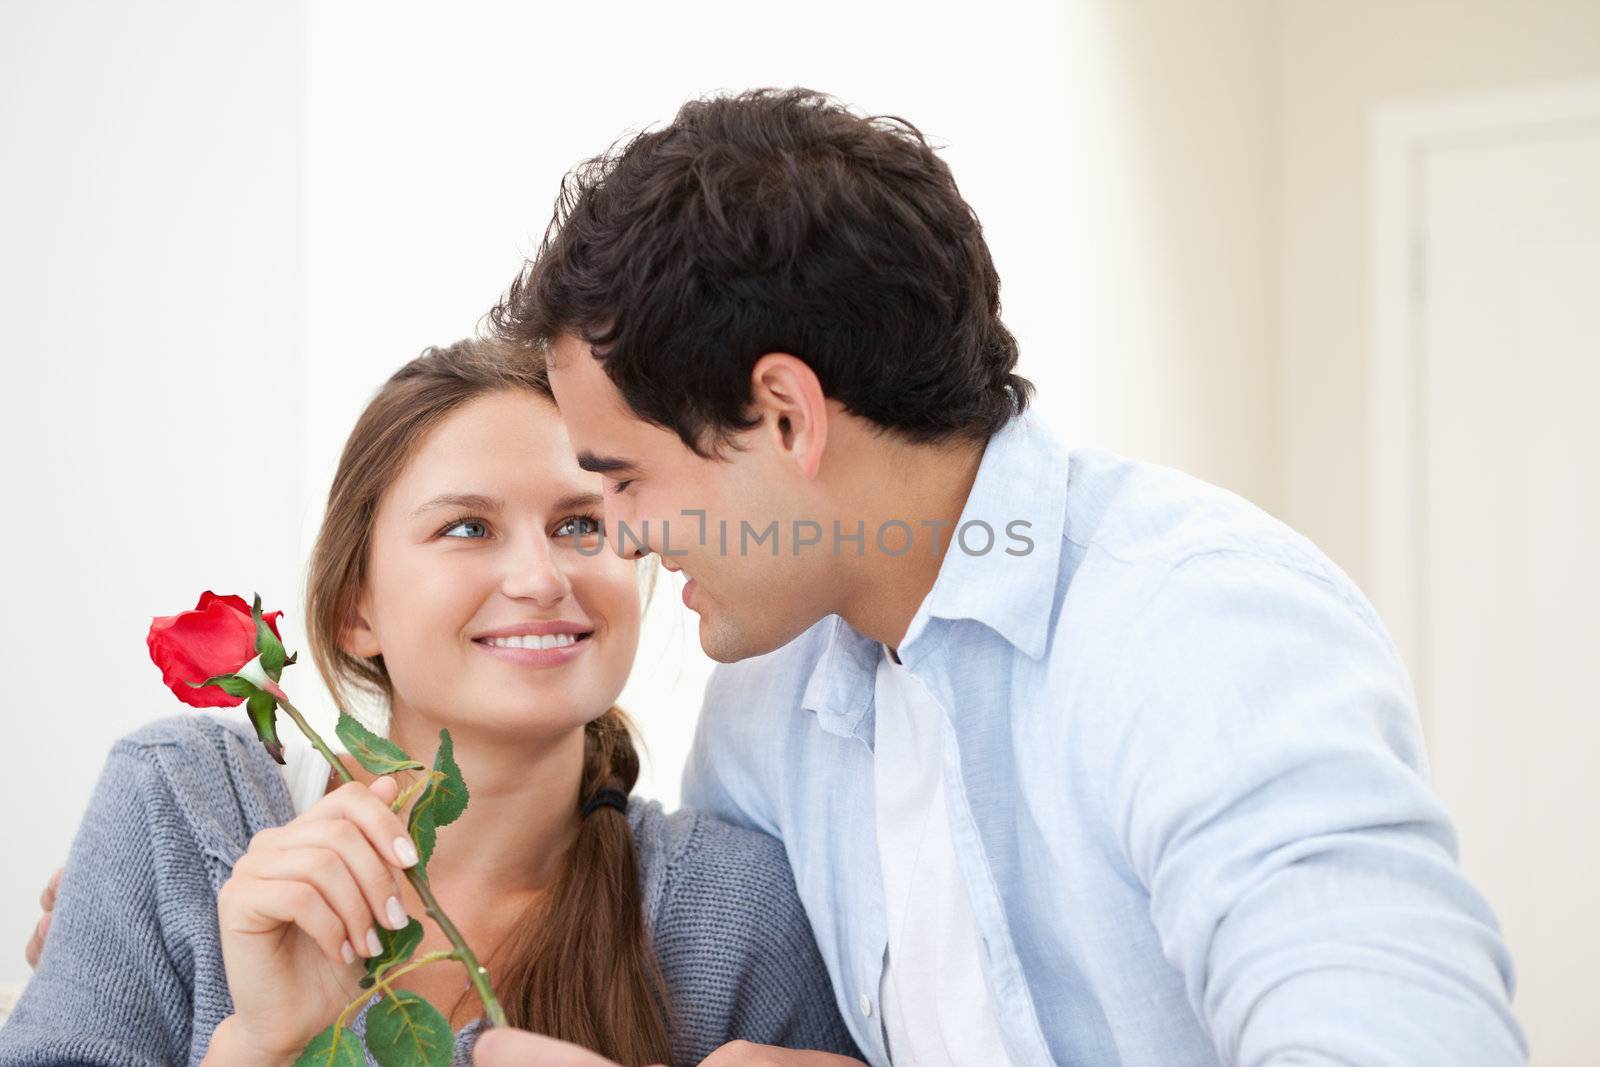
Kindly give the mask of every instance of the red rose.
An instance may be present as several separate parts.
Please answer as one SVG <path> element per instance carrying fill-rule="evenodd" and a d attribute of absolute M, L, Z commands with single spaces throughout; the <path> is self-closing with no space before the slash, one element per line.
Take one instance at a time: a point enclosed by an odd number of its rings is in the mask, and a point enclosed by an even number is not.
<path fill-rule="evenodd" d="M 229 695 L 217 685 L 196 688 L 191 685 L 219 675 L 235 673 L 257 655 L 256 632 L 250 605 L 236 595 L 218 596 L 208 591 L 202 593 L 195 609 L 173 616 L 154 618 L 146 638 L 152 660 L 161 669 L 163 681 L 185 704 L 198 708 L 239 706 L 244 698 Z M 263 619 L 279 639 L 277 621 L 282 611 L 263 613 Z"/>

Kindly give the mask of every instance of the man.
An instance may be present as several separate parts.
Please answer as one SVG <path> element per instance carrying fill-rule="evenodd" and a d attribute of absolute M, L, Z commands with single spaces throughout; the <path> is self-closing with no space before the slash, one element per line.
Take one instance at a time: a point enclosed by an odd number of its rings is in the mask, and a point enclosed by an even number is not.
<path fill-rule="evenodd" d="M 1166 469 L 1065 449 L 1025 413 L 1031 391 L 999 314 L 998 280 L 978 224 L 944 164 L 906 122 L 857 117 L 818 94 L 795 90 L 704 100 L 571 176 L 544 246 L 491 317 L 502 338 L 546 350 L 554 393 L 584 467 L 607 475 L 606 527 L 617 548 L 683 571 L 704 650 L 717 661 L 684 782 L 684 801 L 781 837 L 855 1041 L 874 1063 L 1281 1064 L 1522 1064 L 1526 1045 L 1509 1007 L 1513 967 L 1489 907 L 1458 870 L 1451 822 L 1431 790 L 1408 676 L 1373 610 L 1352 583 L 1310 543 L 1236 497 Z M 499 1033 L 479 1051 L 480 1064 L 569 1062 L 535 1038 Z"/>

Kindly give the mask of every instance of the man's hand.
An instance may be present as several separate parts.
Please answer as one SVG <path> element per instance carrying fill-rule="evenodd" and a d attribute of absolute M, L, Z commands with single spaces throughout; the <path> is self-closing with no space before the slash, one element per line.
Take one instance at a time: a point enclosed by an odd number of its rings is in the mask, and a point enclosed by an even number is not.
<path fill-rule="evenodd" d="M 50 925 L 58 891 L 64 869 L 56 869 L 39 898 L 43 913 L 25 947 L 25 956 L 30 968 L 37 968 Z"/>
<path fill-rule="evenodd" d="M 497 1029 L 484 1033 L 473 1050 L 475 1067 L 618 1067 L 614 1063 L 581 1047 L 523 1031 Z M 737 1041 L 722 1046 L 702 1062 L 701 1067 L 864 1067 L 859 1060 L 817 1051 L 800 1051 Z"/>

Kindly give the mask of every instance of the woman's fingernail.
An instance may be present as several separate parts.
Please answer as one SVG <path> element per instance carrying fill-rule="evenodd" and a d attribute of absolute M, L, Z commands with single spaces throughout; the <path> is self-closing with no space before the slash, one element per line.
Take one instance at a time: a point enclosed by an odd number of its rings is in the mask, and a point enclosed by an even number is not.
<path fill-rule="evenodd" d="M 408 837 L 396 837 L 394 844 L 394 852 L 399 862 L 402 867 L 410 867 L 416 865 L 419 859 L 415 846 Z"/>
<path fill-rule="evenodd" d="M 355 958 L 355 951 L 347 939 L 341 946 L 341 954 L 346 964 L 350 964 L 354 962 Z"/>
<path fill-rule="evenodd" d="M 397 897 L 391 896 L 387 902 L 387 912 L 389 923 L 392 929 L 399 930 L 405 927 L 409 920 L 404 908 Z"/>
<path fill-rule="evenodd" d="M 383 947 L 376 931 L 370 928 L 367 934 L 368 957 L 379 957 L 383 952 Z"/>

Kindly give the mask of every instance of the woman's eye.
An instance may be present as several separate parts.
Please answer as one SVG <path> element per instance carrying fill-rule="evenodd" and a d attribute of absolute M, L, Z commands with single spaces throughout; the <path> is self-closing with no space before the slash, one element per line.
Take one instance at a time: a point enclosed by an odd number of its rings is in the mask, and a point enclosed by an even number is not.
<path fill-rule="evenodd" d="M 603 523 L 594 516 L 573 516 L 561 521 L 556 530 L 556 536 L 569 536 L 588 537 L 600 534 L 603 528 Z"/>
<path fill-rule="evenodd" d="M 460 539 L 477 539 L 474 535 L 459 536 L 452 531 L 468 528 L 475 528 L 486 531 L 486 524 L 478 520 L 472 519 L 466 519 L 455 523 L 441 531 L 442 536 L 453 537 Z"/>

